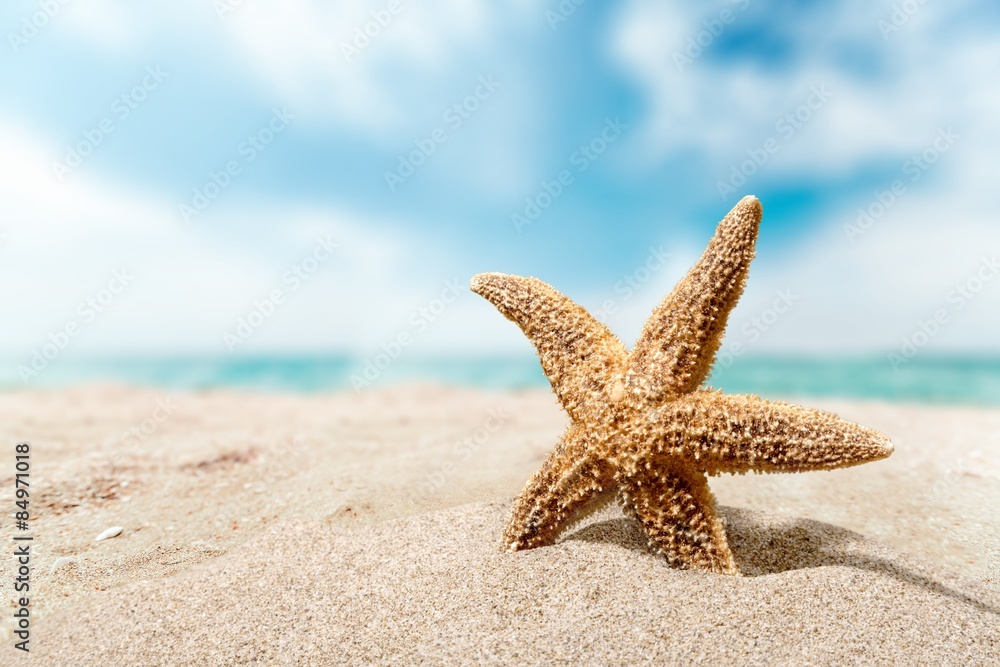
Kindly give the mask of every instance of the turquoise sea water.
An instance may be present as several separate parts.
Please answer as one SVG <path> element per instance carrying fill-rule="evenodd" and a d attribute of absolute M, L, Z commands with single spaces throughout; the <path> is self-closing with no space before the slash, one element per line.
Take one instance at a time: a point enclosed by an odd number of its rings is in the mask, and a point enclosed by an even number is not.
<path fill-rule="evenodd" d="M 72 386 L 101 380 L 178 390 L 225 388 L 280 392 L 368 391 L 395 384 L 420 382 L 508 390 L 549 386 L 535 357 L 474 359 L 397 359 L 382 370 L 366 365 L 366 361 L 345 356 L 286 358 L 288 357 L 79 361 L 58 359 L 25 385 L 17 374 L 15 364 L 0 366 L 0 388 L 7 390 Z M 833 396 L 903 401 L 1000 405 L 1000 358 L 949 357 L 919 357 L 894 370 L 884 356 L 866 358 L 832 359 L 774 357 L 739 358 L 728 367 L 716 367 L 710 384 L 731 393 L 753 393 L 768 396 Z"/>

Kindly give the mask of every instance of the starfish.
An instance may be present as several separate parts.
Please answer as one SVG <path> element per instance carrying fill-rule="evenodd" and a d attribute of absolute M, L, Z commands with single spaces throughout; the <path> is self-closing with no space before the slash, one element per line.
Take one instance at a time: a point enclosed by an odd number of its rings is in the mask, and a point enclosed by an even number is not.
<path fill-rule="evenodd" d="M 722 220 L 700 260 L 653 312 L 632 351 L 584 309 L 539 279 L 495 273 L 474 275 L 470 288 L 494 304 L 504 316 L 516 323 L 537 349 L 543 369 L 571 422 L 558 444 L 518 497 L 503 535 L 503 544 L 512 551 L 552 545 L 567 525 L 617 495 L 626 512 L 639 520 L 653 548 L 675 567 L 739 575 L 707 479 L 707 475 L 812 471 L 841 468 L 886 458 L 894 449 L 885 434 L 842 420 L 833 414 L 750 396 L 728 395 L 703 387 L 718 351 L 730 313 L 743 293 L 759 230 L 763 207 L 754 196 L 744 197 Z"/>

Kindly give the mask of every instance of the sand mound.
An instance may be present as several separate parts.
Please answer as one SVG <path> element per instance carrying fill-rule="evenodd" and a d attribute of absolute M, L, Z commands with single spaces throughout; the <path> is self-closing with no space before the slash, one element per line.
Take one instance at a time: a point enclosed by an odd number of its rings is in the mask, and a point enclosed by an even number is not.
<path fill-rule="evenodd" d="M 854 533 L 826 524 L 723 508 L 733 549 L 746 577 L 736 578 L 673 570 L 647 550 L 637 524 L 606 512 L 553 547 L 514 554 L 498 552 L 497 540 L 508 506 L 505 502 L 471 505 L 346 531 L 320 524 L 297 523 L 268 533 L 243 547 L 167 579 L 140 582 L 93 596 L 38 623 L 32 656 L 48 665 L 497 664 L 891 664 L 996 665 L 1000 651 L 1000 595 L 966 578 L 895 552 Z"/>

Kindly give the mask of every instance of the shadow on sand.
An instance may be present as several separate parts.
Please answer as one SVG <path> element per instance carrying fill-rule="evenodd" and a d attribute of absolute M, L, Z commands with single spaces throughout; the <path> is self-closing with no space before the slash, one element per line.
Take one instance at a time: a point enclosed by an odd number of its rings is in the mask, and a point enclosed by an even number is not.
<path fill-rule="evenodd" d="M 953 599 L 990 613 L 1000 615 L 1000 610 L 997 606 L 945 585 L 925 574 L 872 554 L 880 548 L 863 535 L 833 525 L 806 519 L 772 519 L 766 522 L 759 513 L 729 507 L 719 507 L 720 513 L 724 517 L 730 546 L 744 577 L 767 576 L 789 571 L 835 566 L 864 569 L 890 576 L 901 582 L 921 587 L 930 592 Z M 646 536 L 637 522 L 625 517 L 601 521 L 583 527 L 563 539 L 616 544 L 629 549 L 650 553 Z"/>

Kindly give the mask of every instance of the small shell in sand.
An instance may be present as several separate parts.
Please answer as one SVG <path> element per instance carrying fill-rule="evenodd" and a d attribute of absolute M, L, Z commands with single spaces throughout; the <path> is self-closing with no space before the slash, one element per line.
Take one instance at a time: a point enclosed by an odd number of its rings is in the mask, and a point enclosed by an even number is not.
<path fill-rule="evenodd" d="M 115 526 L 107 529 L 98 535 L 95 541 L 100 541 L 108 539 L 115 537 L 119 535 L 123 532 L 124 528 L 121 526 Z"/>

